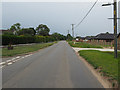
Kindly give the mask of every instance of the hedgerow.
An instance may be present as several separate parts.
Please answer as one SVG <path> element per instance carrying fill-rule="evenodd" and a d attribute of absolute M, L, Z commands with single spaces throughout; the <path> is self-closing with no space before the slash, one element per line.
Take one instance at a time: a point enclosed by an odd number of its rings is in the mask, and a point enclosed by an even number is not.
<path fill-rule="evenodd" d="M 34 43 L 43 43 L 55 41 L 55 39 L 51 36 L 41 36 L 37 35 L 33 36 L 28 36 L 20 35 L 22 36 L 12 35 L 2 35 L 2 45 L 15 44 L 21 44 Z"/>

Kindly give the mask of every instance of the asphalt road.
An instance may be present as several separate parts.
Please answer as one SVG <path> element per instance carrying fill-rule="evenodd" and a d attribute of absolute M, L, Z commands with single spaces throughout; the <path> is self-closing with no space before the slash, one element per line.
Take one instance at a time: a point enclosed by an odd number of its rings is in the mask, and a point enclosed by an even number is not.
<path fill-rule="evenodd" d="M 7 66 L 2 69 L 3 77 L 2 75 L 3 84 L 3 88 L 103 88 L 102 86 L 96 78 L 84 64 L 78 57 L 75 53 L 73 49 L 64 41 L 62 41 L 47 48 L 43 49 L 38 52 L 17 62 L 11 65 Z"/>

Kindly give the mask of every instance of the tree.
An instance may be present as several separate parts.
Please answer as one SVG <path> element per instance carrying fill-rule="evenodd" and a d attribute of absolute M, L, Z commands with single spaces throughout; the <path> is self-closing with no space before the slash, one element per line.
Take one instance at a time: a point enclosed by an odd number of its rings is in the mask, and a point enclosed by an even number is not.
<path fill-rule="evenodd" d="M 31 27 L 28 29 L 33 30 L 33 35 L 36 35 L 36 30 L 33 28 Z"/>
<path fill-rule="evenodd" d="M 17 28 L 17 32 L 18 31 L 22 28 L 20 28 L 21 24 L 20 23 L 17 23 L 13 25 Z"/>
<path fill-rule="evenodd" d="M 37 34 L 43 36 L 49 36 L 50 29 L 45 25 L 41 24 L 36 28 L 36 30 Z"/>
<path fill-rule="evenodd" d="M 34 36 L 36 32 L 35 32 L 34 28 L 22 28 L 22 29 L 18 31 L 18 35 L 27 35 Z"/>
<path fill-rule="evenodd" d="M 73 38 L 69 33 L 67 36 L 67 40 L 72 40 Z"/>
<path fill-rule="evenodd" d="M 21 29 L 20 26 L 21 26 L 20 23 L 15 23 L 17 24 L 13 24 L 10 28 L 10 29 L 14 34 L 18 34 L 16 33 Z"/>
<path fill-rule="evenodd" d="M 53 33 L 52 36 L 53 37 L 57 40 L 66 40 L 66 36 L 63 35 L 58 33 Z"/>
<path fill-rule="evenodd" d="M 11 31 L 16 31 L 17 30 L 15 26 L 13 24 L 10 28 Z"/>
<path fill-rule="evenodd" d="M 106 32 L 106 34 L 109 34 L 109 32 Z"/>

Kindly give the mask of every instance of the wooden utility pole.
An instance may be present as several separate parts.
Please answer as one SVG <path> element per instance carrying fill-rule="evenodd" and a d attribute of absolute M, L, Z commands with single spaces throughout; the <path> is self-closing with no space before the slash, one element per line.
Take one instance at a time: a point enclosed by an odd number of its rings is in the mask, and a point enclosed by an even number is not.
<path fill-rule="evenodd" d="M 117 58 L 117 2 L 118 1 L 114 0 L 114 57 Z"/>
<path fill-rule="evenodd" d="M 117 58 L 117 19 L 120 19 L 118 18 L 117 17 L 117 0 L 114 0 L 114 3 L 103 4 L 102 6 L 106 6 L 113 5 L 114 7 L 114 11 L 113 9 L 114 13 L 113 11 L 114 17 L 115 18 L 108 18 L 110 19 L 114 19 L 114 57 Z"/>

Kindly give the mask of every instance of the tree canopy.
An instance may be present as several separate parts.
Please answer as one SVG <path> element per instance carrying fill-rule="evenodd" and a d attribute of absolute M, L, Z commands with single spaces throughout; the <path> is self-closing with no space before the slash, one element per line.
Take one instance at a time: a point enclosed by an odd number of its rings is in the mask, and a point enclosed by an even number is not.
<path fill-rule="evenodd" d="M 58 33 L 53 33 L 52 36 L 53 37 L 57 40 L 65 40 L 66 38 L 67 37 Z"/>
<path fill-rule="evenodd" d="M 18 31 L 18 35 L 29 35 L 34 36 L 36 32 L 34 29 L 35 28 L 22 28 L 22 29 Z"/>
<path fill-rule="evenodd" d="M 19 23 L 15 23 L 17 24 L 13 24 L 10 28 L 10 30 L 14 31 L 18 31 L 22 28 L 20 28 L 21 24 Z"/>
<path fill-rule="evenodd" d="M 45 36 L 49 36 L 50 29 L 45 25 L 41 24 L 36 28 L 36 32 L 38 35 Z"/>
<path fill-rule="evenodd" d="M 67 37 L 59 33 L 57 33 L 49 34 L 50 30 L 47 25 L 42 24 L 38 25 L 39 26 L 35 28 L 37 29 L 31 28 L 33 27 L 27 28 L 23 28 L 19 27 L 22 25 L 19 23 L 15 23 L 17 24 L 13 24 L 10 28 L 9 31 L 4 34 L 9 35 L 16 35 L 16 36 L 20 35 L 23 36 L 21 35 L 26 36 L 33 36 L 37 37 L 35 36 L 42 37 L 46 38 L 46 41 L 48 37 L 49 37 L 54 40 L 66 40 Z"/>
<path fill-rule="evenodd" d="M 67 38 L 68 40 L 72 40 L 74 38 L 69 34 L 68 33 Z"/>
<path fill-rule="evenodd" d="M 19 23 L 15 23 L 17 24 L 13 24 L 10 28 L 11 32 L 12 30 L 14 34 L 17 34 L 17 30 L 18 32 L 21 28 L 20 29 L 21 24 Z"/>

